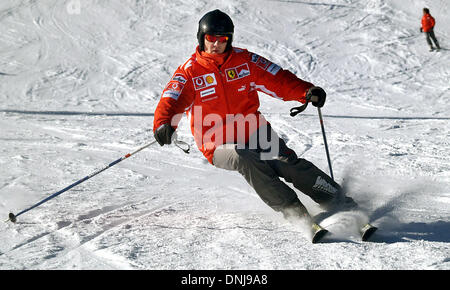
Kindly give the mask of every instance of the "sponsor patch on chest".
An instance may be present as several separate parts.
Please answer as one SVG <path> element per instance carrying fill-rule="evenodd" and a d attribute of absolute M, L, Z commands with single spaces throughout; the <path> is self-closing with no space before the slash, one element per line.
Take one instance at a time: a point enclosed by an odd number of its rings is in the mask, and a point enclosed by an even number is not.
<path fill-rule="evenodd" d="M 226 76 L 228 82 L 240 79 L 250 75 L 249 65 L 246 63 L 243 64 L 236 67 L 230 68 L 225 70 Z"/>
<path fill-rule="evenodd" d="M 210 95 L 215 94 L 215 92 L 216 92 L 214 87 L 207 89 L 200 92 L 200 97 L 203 98 Z"/>
<path fill-rule="evenodd" d="M 214 73 L 209 73 L 211 74 L 206 74 L 198 77 L 192 78 L 195 90 L 199 90 L 212 86 L 217 85 L 217 83 L 216 78 Z"/>

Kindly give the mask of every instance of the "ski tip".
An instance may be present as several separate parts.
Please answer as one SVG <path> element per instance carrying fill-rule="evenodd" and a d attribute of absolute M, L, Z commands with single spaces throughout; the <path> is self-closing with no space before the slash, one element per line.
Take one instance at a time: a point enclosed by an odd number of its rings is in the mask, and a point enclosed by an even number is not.
<path fill-rule="evenodd" d="M 370 225 L 368 225 L 361 235 L 362 241 L 368 241 L 376 231 L 378 228 L 374 226 Z"/>
<path fill-rule="evenodd" d="M 312 243 L 314 244 L 320 242 L 323 237 L 328 233 L 328 230 L 327 230 L 323 228 L 319 225 L 315 223 L 313 223 L 312 226 L 312 234 L 313 232 Z"/>
<path fill-rule="evenodd" d="M 328 230 L 322 229 L 320 230 L 313 235 L 312 242 L 314 244 L 320 242 L 324 236 L 328 233 Z"/>

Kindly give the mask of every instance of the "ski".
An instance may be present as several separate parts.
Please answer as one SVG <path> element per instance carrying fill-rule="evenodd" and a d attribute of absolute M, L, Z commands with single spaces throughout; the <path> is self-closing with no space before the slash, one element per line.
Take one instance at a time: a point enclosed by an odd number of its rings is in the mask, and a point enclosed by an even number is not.
<path fill-rule="evenodd" d="M 311 220 L 312 244 L 319 243 L 322 239 L 329 231 L 317 223 L 312 221 Z M 361 238 L 362 241 L 368 241 L 378 229 L 378 228 L 369 223 L 366 223 L 361 227 L 359 231 Z"/>
<path fill-rule="evenodd" d="M 354 210 L 358 210 L 358 206 L 351 198 L 347 198 L 346 202 L 345 202 L 344 206 L 337 206 L 330 210 L 322 212 L 318 214 L 311 218 L 312 240 L 313 244 L 319 242 L 329 231 L 321 226 L 320 227 L 320 223 L 326 219 L 338 213 Z M 378 228 L 368 222 L 359 228 L 359 233 L 362 241 L 368 241 L 378 229 Z"/>
<path fill-rule="evenodd" d="M 311 227 L 312 233 L 312 243 L 317 243 L 321 241 L 322 239 L 329 231 L 318 224 L 316 223 L 312 223 Z M 377 230 L 378 228 L 374 226 L 369 223 L 368 223 L 363 226 L 360 229 L 361 240 L 364 241 L 368 241 Z"/>
<path fill-rule="evenodd" d="M 368 241 L 370 238 L 378 228 L 374 226 L 369 223 L 365 224 L 360 230 L 360 232 L 362 241 Z"/>
<path fill-rule="evenodd" d="M 312 234 L 312 244 L 317 243 L 329 232 L 318 224 L 314 222 L 313 222 L 311 226 Z"/>

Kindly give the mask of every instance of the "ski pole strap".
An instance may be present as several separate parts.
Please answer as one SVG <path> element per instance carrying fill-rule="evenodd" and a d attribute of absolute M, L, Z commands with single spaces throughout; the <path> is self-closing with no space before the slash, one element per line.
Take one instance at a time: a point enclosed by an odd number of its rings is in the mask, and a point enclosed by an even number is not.
<path fill-rule="evenodd" d="M 178 140 L 174 140 L 174 142 L 175 146 L 179 148 L 184 152 L 187 154 L 191 153 L 190 152 L 190 145 L 187 143 L 183 141 Z M 183 148 L 184 147 L 186 148 Z"/>
<path fill-rule="evenodd" d="M 292 108 L 290 110 L 290 116 L 292 116 L 293 117 L 302 112 L 306 109 L 308 105 L 308 100 L 306 103 L 301 106 Z"/>
<path fill-rule="evenodd" d="M 187 143 L 183 141 L 178 140 L 178 136 L 176 130 L 172 135 L 171 140 L 174 144 L 177 147 L 187 154 L 189 154 L 190 149 L 190 145 Z"/>

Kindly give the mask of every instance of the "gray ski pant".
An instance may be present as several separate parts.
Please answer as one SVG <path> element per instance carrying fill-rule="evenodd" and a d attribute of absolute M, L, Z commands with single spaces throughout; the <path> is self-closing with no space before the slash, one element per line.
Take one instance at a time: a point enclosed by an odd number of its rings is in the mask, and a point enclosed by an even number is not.
<path fill-rule="evenodd" d="M 431 48 L 433 47 L 431 39 L 434 43 L 437 48 L 440 48 L 439 44 L 435 36 L 434 29 L 432 29 L 428 32 L 425 32 L 426 38 L 426 40 L 428 44 Z"/>
<path fill-rule="evenodd" d="M 224 144 L 216 148 L 213 158 L 213 163 L 215 167 L 239 172 L 254 189 L 264 202 L 276 211 L 280 211 L 300 201 L 295 191 L 279 178 L 283 178 L 286 182 L 292 183 L 294 187 L 310 197 L 316 202 L 322 205 L 329 203 L 342 191 L 340 186 L 335 182 L 325 173 L 310 162 L 302 158 L 298 158 L 295 152 L 287 146 L 283 139 L 279 138 L 275 131 L 274 132 L 270 125 L 261 127 L 250 139 L 250 142 L 244 145 L 240 144 Z M 261 144 L 260 136 L 262 131 L 266 133 L 269 146 L 266 143 L 263 150 Z M 251 146 L 251 144 L 256 144 L 256 146 Z"/>

